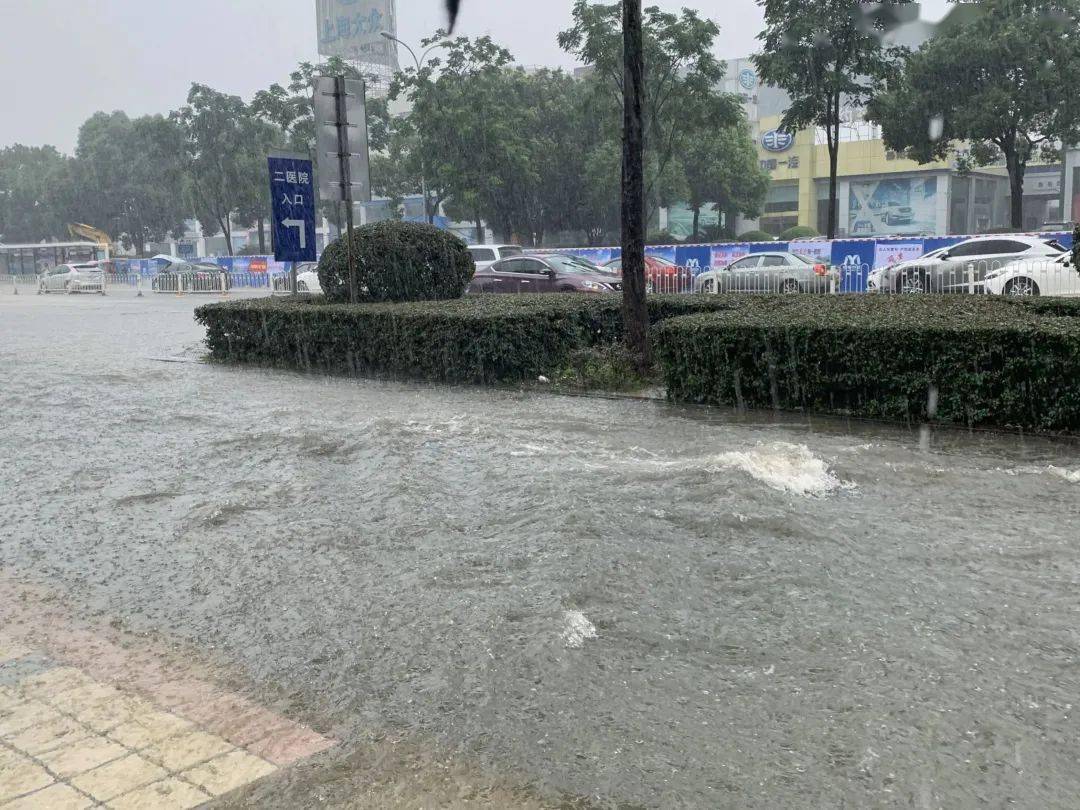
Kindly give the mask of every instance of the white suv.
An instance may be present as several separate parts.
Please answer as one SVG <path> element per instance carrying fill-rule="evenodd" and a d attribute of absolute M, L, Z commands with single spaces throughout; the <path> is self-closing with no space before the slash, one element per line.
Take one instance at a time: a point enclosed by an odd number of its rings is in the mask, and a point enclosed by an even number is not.
<path fill-rule="evenodd" d="M 477 270 L 485 269 L 497 261 L 510 257 L 523 255 L 523 248 L 515 245 L 469 245 L 468 249 L 474 261 Z"/>
<path fill-rule="evenodd" d="M 983 293 L 987 274 L 1018 260 L 1036 260 L 1058 257 L 1065 249 L 1055 240 L 1026 235 L 1008 234 L 977 237 L 929 252 L 921 257 L 874 270 L 868 277 L 868 291 L 873 292 L 921 293 L 928 292 L 961 293 L 966 292 Z"/>

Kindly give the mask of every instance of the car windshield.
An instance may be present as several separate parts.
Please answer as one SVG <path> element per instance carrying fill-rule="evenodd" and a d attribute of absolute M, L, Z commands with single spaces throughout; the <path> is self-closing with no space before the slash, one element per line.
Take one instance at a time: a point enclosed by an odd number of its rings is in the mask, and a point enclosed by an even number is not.
<path fill-rule="evenodd" d="M 611 271 L 600 268 L 576 257 L 555 254 L 546 256 L 544 260 L 555 267 L 560 274 L 587 275 L 614 275 Z"/>

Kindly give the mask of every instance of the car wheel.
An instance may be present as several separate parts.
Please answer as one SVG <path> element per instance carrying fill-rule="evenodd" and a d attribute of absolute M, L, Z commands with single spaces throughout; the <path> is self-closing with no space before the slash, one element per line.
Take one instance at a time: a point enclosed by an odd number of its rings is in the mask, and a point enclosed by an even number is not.
<path fill-rule="evenodd" d="M 297 292 L 308 293 L 308 288 L 306 282 L 298 281 L 297 284 Z"/>
<path fill-rule="evenodd" d="M 1004 294 L 1009 296 L 1022 297 L 1032 297 L 1039 296 L 1040 292 L 1038 286 L 1032 279 L 1025 277 L 1019 277 L 1009 281 L 1004 288 Z"/>
<path fill-rule="evenodd" d="M 926 273 L 922 270 L 908 270 L 902 274 L 899 284 L 899 292 L 906 294 L 922 294 L 929 292 Z"/>
<path fill-rule="evenodd" d="M 65 283 L 64 288 L 66 293 L 70 295 L 75 293 L 75 291 L 70 281 Z"/>
<path fill-rule="evenodd" d="M 703 282 L 701 288 L 701 292 L 705 294 L 711 294 L 715 292 L 715 284 L 713 279 L 708 279 Z"/>
<path fill-rule="evenodd" d="M 785 294 L 792 294 L 801 292 L 797 280 L 793 279 L 787 279 L 783 281 L 781 288 L 781 292 Z"/>

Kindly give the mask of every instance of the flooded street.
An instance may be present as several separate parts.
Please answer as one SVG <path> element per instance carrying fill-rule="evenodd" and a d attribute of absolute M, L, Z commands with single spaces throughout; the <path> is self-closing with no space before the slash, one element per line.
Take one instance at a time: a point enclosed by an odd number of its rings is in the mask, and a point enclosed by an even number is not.
<path fill-rule="evenodd" d="M 290 714 L 338 740 L 345 755 L 390 736 L 419 751 L 448 752 L 530 790 L 540 801 L 577 796 L 596 804 L 651 807 L 1073 807 L 1080 792 L 1080 739 L 1075 718 L 1080 702 L 1080 446 L 1073 442 L 945 431 L 921 438 L 918 430 L 674 408 L 666 404 L 318 377 L 204 364 L 192 298 L 4 295 L 0 298 L 0 565 L 14 581 L 55 590 L 73 613 L 182 646 L 222 670 L 250 697 L 286 696 Z"/>

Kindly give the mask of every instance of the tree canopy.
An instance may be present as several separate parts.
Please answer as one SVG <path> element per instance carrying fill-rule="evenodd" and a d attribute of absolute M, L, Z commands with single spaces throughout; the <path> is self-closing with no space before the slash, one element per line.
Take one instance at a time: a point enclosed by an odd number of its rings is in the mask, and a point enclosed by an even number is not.
<path fill-rule="evenodd" d="M 903 151 L 921 163 L 941 159 L 965 147 L 967 158 L 977 166 L 1003 161 L 1011 179 L 1011 227 L 1022 228 L 1022 201 L 1026 165 L 1042 151 L 1080 140 L 1080 43 L 1076 35 L 1080 27 L 1080 4 L 1075 0 L 984 0 L 978 13 L 934 37 L 905 59 L 902 70 L 893 76 L 886 89 L 868 105 L 868 116 L 880 124 L 887 147 Z"/>

